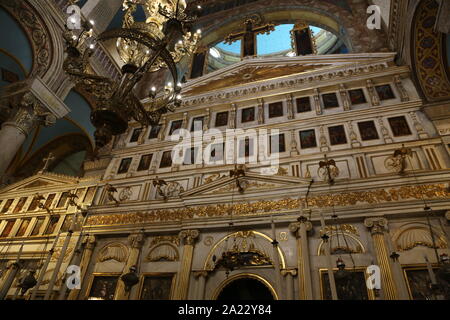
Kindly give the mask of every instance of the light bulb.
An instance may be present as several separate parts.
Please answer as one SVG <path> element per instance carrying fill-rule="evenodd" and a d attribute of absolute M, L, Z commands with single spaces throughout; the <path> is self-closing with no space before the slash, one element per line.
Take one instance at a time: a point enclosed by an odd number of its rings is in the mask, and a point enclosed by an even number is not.
<path fill-rule="evenodd" d="M 77 38 L 74 34 L 72 37 L 73 40 L 77 40 Z"/>
<path fill-rule="evenodd" d="M 197 32 L 199 34 L 203 33 L 202 32 L 201 29 L 198 29 Z"/>
<path fill-rule="evenodd" d="M 166 85 L 169 87 L 172 87 L 172 82 L 170 82 Z"/>
<path fill-rule="evenodd" d="M 94 44 L 90 44 L 89 47 L 90 49 L 94 49 L 95 47 L 95 45 Z"/>
<path fill-rule="evenodd" d="M 176 96 L 177 100 L 181 100 L 182 98 L 182 96 L 180 94 Z"/>
<path fill-rule="evenodd" d="M 93 20 L 89 20 L 90 23 L 93 27 L 95 25 L 95 21 Z"/>
<path fill-rule="evenodd" d="M 156 92 L 156 87 L 152 86 L 154 87 L 151 87 L 151 91 L 154 92 Z"/>
<path fill-rule="evenodd" d="M 177 84 L 177 87 L 182 87 L 182 85 L 179 81 Z"/>

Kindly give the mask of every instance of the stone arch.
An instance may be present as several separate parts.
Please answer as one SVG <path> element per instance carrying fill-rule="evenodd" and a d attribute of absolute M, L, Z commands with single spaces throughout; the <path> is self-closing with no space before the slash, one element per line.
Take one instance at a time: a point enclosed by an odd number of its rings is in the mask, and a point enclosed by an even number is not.
<path fill-rule="evenodd" d="M 260 282 L 266 287 L 268 288 L 272 295 L 274 299 L 275 300 L 279 300 L 279 297 L 275 289 L 275 288 L 268 280 L 261 276 L 256 274 L 250 273 L 242 273 L 230 277 L 224 280 L 216 289 L 213 294 L 211 298 L 213 300 L 217 300 L 217 299 L 224 288 L 233 282 L 240 279 L 245 279 L 247 278 L 254 279 Z"/>

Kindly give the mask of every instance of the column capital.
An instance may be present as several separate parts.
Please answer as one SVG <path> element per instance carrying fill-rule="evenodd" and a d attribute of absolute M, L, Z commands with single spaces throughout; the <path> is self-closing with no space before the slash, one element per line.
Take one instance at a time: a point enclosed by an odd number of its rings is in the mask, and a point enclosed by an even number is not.
<path fill-rule="evenodd" d="M 307 232 L 311 230 L 312 230 L 312 223 L 304 216 L 302 216 L 298 218 L 298 222 L 294 222 L 290 224 L 289 225 L 289 231 L 295 234 L 296 237 L 299 237 L 300 235 L 299 233 L 302 225 L 304 225 L 305 229 Z"/>
<path fill-rule="evenodd" d="M 194 271 L 193 274 L 196 279 L 201 277 L 206 278 L 208 277 L 209 273 L 207 270 L 200 270 L 198 271 Z"/>
<path fill-rule="evenodd" d="M 182 242 L 184 241 L 184 244 L 187 245 L 194 245 L 195 242 L 199 236 L 200 232 L 197 230 L 184 230 L 179 233 L 179 237 Z"/>
<path fill-rule="evenodd" d="M 288 268 L 290 269 L 285 269 L 281 270 L 281 275 L 284 277 L 288 275 L 292 275 L 290 276 L 294 277 L 298 275 L 298 270 L 295 268 Z"/>
<path fill-rule="evenodd" d="M 93 235 L 88 235 L 83 238 L 82 243 L 85 247 L 87 249 L 93 249 L 95 247 L 96 243 L 96 237 Z"/>
<path fill-rule="evenodd" d="M 383 234 L 387 229 L 388 222 L 386 218 L 380 217 L 374 217 L 372 218 L 366 218 L 364 221 L 364 225 L 368 228 L 369 228 L 372 235 L 377 234 Z"/>
<path fill-rule="evenodd" d="M 138 232 L 140 233 L 134 233 L 129 235 L 128 238 L 128 243 L 131 247 L 132 248 L 141 248 L 144 243 L 145 239 L 145 236 L 143 232 Z"/>

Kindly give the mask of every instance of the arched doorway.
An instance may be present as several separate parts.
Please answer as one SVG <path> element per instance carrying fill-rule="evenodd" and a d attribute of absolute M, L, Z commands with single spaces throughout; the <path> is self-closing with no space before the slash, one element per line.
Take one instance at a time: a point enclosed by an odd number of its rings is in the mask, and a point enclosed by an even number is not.
<path fill-rule="evenodd" d="M 277 299 L 276 293 L 268 281 L 256 275 L 245 274 L 239 275 L 226 280 L 219 288 L 215 296 L 216 300 L 262 300 L 269 301 Z"/>

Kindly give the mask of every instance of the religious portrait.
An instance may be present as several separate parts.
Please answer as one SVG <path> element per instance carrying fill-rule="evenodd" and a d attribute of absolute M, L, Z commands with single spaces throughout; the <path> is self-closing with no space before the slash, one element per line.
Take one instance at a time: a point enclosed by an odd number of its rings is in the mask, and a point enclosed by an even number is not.
<path fill-rule="evenodd" d="M 250 122 L 255 120 L 255 108 L 253 107 L 250 108 L 242 109 L 242 117 L 241 122 L 243 123 Z"/>
<path fill-rule="evenodd" d="M 351 103 L 353 104 L 351 105 L 355 105 L 367 103 L 367 101 L 363 90 L 361 89 L 356 89 L 354 90 L 350 90 L 348 91 Z"/>
<path fill-rule="evenodd" d="M 345 131 L 344 126 L 340 125 L 339 126 L 335 126 L 331 127 L 328 128 L 330 140 L 330 144 L 333 145 L 347 144 L 347 140 Z"/>
<path fill-rule="evenodd" d="M 274 135 L 270 137 L 270 153 L 281 153 L 286 151 L 285 140 L 285 136 L 284 134 L 280 134 L 278 135 Z"/>
<path fill-rule="evenodd" d="M 15 199 L 8 199 L 5 203 L 1 211 L 1 213 L 6 213 L 8 211 L 12 204 L 14 200 Z"/>
<path fill-rule="evenodd" d="M 303 97 L 296 99 L 297 107 L 297 113 L 299 113 L 308 112 L 312 110 L 310 97 Z"/>
<path fill-rule="evenodd" d="M 374 140 L 379 139 L 379 136 L 377 130 L 373 121 L 365 121 L 363 122 L 359 122 L 358 125 L 359 130 L 361 137 L 362 141 Z"/>
<path fill-rule="evenodd" d="M 31 221 L 31 219 L 23 219 L 18 231 L 16 235 L 16 237 L 20 237 L 24 236 L 27 229 Z"/>
<path fill-rule="evenodd" d="M 390 85 L 381 85 L 375 87 L 376 90 L 381 101 L 386 100 L 394 99 L 396 98 L 394 93 Z"/>
<path fill-rule="evenodd" d="M 160 168 L 167 168 L 172 166 L 172 151 L 165 151 L 162 156 L 160 164 Z"/>
<path fill-rule="evenodd" d="M 408 124 L 404 116 L 399 116 L 401 117 L 396 117 L 390 118 L 388 119 L 392 132 L 395 137 L 402 136 L 411 135 L 411 132 Z"/>
<path fill-rule="evenodd" d="M 431 288 L 431 281 L 429 273 L 426 267 L 408 267 L 404 268 L 404 271 L 407 282 L 410 298 L 414 300 L 433 300 L 437 297 L 435 297 Z"/>
<path fill-rule="evenodd" d="M 148 155 L 143 155 L 140 160 L 137 171 L 141 171 L 148 170 L 150 166 L 152 160 L 153 154 L 146 154 Z"/>
<path fill-rule="evenodd" d="M 269 118 L 282 117 L 283 115 L 283 103 L 281 102 L 277 102 L 275 103 L 269 104 L 268 108 L 269 110 Z"/>
<path fill-rule="evenodd" d="M 93 200 L 94 194 L 95 196 L 96 187 L 89 187 L 84 197 L 83 202 L 85 203 L 89 203 Z"/>
<path fill-rule="evenodd" d="M 14 220 L 11 220 L 7 221 L 6 225 L 3 230 L 0 236 L 0 238 L 5 238 L 9 236 L 11 231 L 14 226 L 16 221 Z"/>
<path fill-rule="evenodd" d="M 220 112 L 216 114 L 215 127 L 220 127 L 229 125 L 228 124 L 228 111 L 224 112 Z"/>
<path fill-rule="evenodd" d="M 56 227 L 59 221 L 59 216 L 51 216 L 50 220 L 44 233 L 45 235 L 49 235 L 54 234 Z"/>
<path fill-rule="evenodd" d="M 215 162 L 216 161 L 220 161 L 224 160 L 224 157 L 225 143 L 221 144 L 215 144 L 211 146 L 211 156 L 210 160 Z"/>
<path fill-rule="evenodd" d="M 185 153 L 183 165 L 191 165 L 195 164 L 196 159 L 196 155 L 198 148 L 190 148 L 186 150 L 185 149 Z"/>
<path fill-rule="evenodd" d="M 253 156 L 254 152 L 254 139 L 251 139 L 247 137 L 246 138 L 240 141 L 239 144 L 239 157 L 249 157 Z"/>
<path fill-rule="evenodd" d="M 66 207 L 69 197 L 69 192 L 63 192 L 61 195 L 56 207 L 58 208 L 62 208 Z"/>
<path fill-rule="evenodd" d="M 159 133 L 161 129 L 161 125 L 157 124 L 159 125 L 155 125 L 151 126 L 149 137 L 149 139 L 154 139 L 158 138 Z"/>
<path fill-rule="evenodd" d="M 364 270 L 359 270 L 347 269 L 345 275 L 341 277 L 337 276 L 337 271 L 334 271 L 337 295 L 339 300 L 368 300 L 373 299 L 373 293 L 369 294 L 366 283 L 365 272 Z M 329 280 L 328 270 L 321 269 L 320 271 L 321 291 L 323 300 L 331 300 L 332 297 Z"/>
<path fill-rule="evenodd" d="M 141 134 L 143 130 L 143 128 L 137 128 L 133 130 L 130 140 L 130 143 L 136 142 L 138 141 Z"/>
<path fill-rule="evenodd" d="M 206 60 L 207 56 L 207 52 L 208 51 L 204 50 L 195 53 L 192 60 L 191 74 L 190 77 L 192 79 L 200 77 L 203 75 Z"/>
<path fill-rule="evenodd" d="M 169 135 L 171 135 L 175 133 L 175 131 L 181 129 L 183 121 L 181 120 L 175 120 L 177 121 L 173 121 L 170 128 Z"/>
<path fill-rule="evenodd" d="M 191 126 L 191 130 L 189 131 L 193 132 L 198 131 L 202 131 L 203 129 L 204 123 L 204 119 L 205 117 L 201 116 L 203 117 L 197 117 L 193 118 Z"/>
<path fill-rule="evenodd" d="M 108 275 L 110 276 L 103 275 L 101 276 L 95 275 L 89 292 L 88 299 L 91 300 L 114 300 L 115 292 L 119 277 L 118 275 Z"/>
<path fill-rule="evenodd" d="M 166 274 L 168 275 L 163 275 L 145 276 L 143 282 L 141 291 L 140 300 L 170 300 L 171 296 L 171 292 L 174 276 L 173 274 Z"/>
<path fill-rule="evenodd" d="M 131 156 L 130 158 L 126 158 L 122 159 L 118 170 L 118 174 L 122 174 L 127 173 L 130 167 L 132 160 Z"/>
<path fill-rule="evenodd" d="M 335 108 L 339 107 L 339 102 L 336 93 L 329 93 L 327 94 L 323 94 L 322 97 L 323 105 L 325 109 Z"/>
<path fill-rule="evenodd" d="M 317 144 L 315 130 L 314 129 L 310 130 L 300 131 L 300 140 L 301 148 L 304 149 L 309 148 L 313 148 L 317 147 Z"/>
<path fill-rule="evenodd" d="M 20 198 L 16 206 L 13 211 L 13 213 L 17 213 L 21 211 L 26 201 L 27 201 L 27 197 L 24 197 Z"/>

